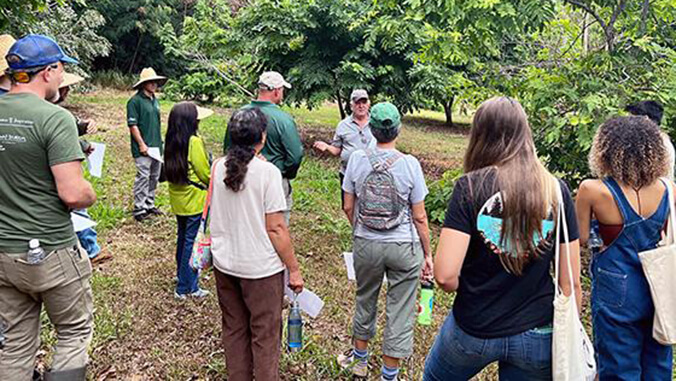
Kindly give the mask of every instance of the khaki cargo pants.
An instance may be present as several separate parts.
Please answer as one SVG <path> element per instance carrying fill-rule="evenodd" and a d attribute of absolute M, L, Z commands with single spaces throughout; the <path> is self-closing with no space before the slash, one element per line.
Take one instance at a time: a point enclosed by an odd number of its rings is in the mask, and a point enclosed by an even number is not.
<path fill-rule="evenodd" d="M 387 274 L 386 325 L 383 336 L 383 354 L 395 358 L 406 358 L 413 353 L 413 340 L 420 270 L 423 263 L 423 253 L 420 243 L 402 242 L 382 242 L 355 237 L 353 246 L 354 262 L 357 284 L 355 315 L 353 321 L 353 332 L 354 338 L 368 341 L 376 335 L 377 310 L 378 298 L 384 275 Z"/>
<path fill-rule="evenodd" d="M 90 282 L 91 274 L 91 266 L 86 252 L 79 245 L 50 252 L 41 263 L 33 265 L 26 263 L 26 253 L 12 254 L 0 252 L 0 342 L 4 336 L 4 348 L 0 350 L 0 380 L 22 381 L 31 380 L 39 344 L 40 322 L 40 314 L 43 303 L 50 320 L 55 327 L 58 341 L 56 345 L 50 372 L 52 376 L 46 375 L 47 379 L 62 379 L 83 380 L 88 359 L 87 351 L 93 332 L 93 302 Z M 55 377 L 60 374 L 69 376 L 65 377 Z"/>

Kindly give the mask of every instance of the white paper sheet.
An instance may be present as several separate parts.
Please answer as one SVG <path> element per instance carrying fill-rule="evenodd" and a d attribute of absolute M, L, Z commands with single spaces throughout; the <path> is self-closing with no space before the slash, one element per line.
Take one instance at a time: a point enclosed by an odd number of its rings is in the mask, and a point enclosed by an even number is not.
<path fill-rule="evenodd" d="M 315 319 L 320 313 L 325 303 L 313 292 L 305 288 L 304 288 L 302 292 L 297 295 L 296 299 L 299 303 L 299 307 L 310 316 Z M 285 293 L 292 301 L 294 297 L 294 292 L 289 288 L 285 286 Z"/>
<path fill-rule="evenodd" d="M 79 232 L 93 227 L 97 225 L 98 224 L 94 221 L 82 216 L 75 213 L 71 213 L 71 219 L 74 229 L 75 232 Z"/>
<path fill-rule="evenodd" d="M 300 308 L 310 316 L 315 319 L 320 313 L 325 303 L 313 292 L 304 287 L 303 291 L 297 295 L 288 287 L 288 270 L 285 270 L 284 274 L 285 294 L 292 302 L 295 296 Z"/>
<path fill-rule="evenodd" d="M 354 267 L 354 257 L 352 252 L 343 252 L 343 256 L 346 268 L 348 280 L 351 281 L 356 281 L 356 275 Z M 387 279 L 386 274 L 384 274 L 383 281 L 383 283 L 387 283 Z"/>
<path fill-rule="evenodd" d="M 343 252 L 343 256 L 346 268 L 348 280 L 351 281 L 356 281 L 356 274 L 355 274 L 353 254 L 352 252 Z"/>
<path fill-rule="evenodd" d="M 100 178 L 102 176 L 102 172 L 106 145 L 102 143 L 90 142 L 90 143 L 94 150 L 87 158 L 88 166 L 89 171 L 91 176 Z"/>
<path fill-rule="evenodd" d="M 161 163 L 163 163 L 163 158 L 161 154 L 160 149 L 159 147 L 152 147 L 148 148 L 148 156 L 160 162 Z"/>

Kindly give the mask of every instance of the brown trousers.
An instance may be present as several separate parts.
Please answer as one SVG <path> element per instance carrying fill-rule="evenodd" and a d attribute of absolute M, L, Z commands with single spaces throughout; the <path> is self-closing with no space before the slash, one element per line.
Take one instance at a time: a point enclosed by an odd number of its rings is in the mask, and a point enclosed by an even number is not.
<path fill-rule="evenodd" d="M 219 303 L 222 313 L 222 341 L 225 352 L 229 381 L 252 381 L 255 377 L 256 381 L 279 381 L 279 361 L 281 349 L 283 286 L 284 272 L 260 279 L 244 279 L 228 275 L 214 269 L 216 280 Z"/>

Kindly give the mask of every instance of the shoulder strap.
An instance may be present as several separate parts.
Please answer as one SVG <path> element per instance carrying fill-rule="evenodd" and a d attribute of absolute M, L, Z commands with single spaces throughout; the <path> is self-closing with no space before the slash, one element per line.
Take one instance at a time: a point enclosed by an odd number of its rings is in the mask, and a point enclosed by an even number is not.
<path fill-rule="evenodd" d="M 554 225 L 556 230 L 555 253 L 554 289 L 556 295 L 563 295 L 562 291 L 559 286 L 560 256 L 560 247 L 562 243 L 570 243 L 568 231 L 567 221 L 565 213 L 565 207 L 560 182 L 556 179 L 556 192 L 558 208 L 557 217 L 558 223 Z M 566 244 L 567 264 L 568 272 L 567 273 L 571 287 L 571 294 L 570 296 L 574 305 L 576 305 L 575 298 L 575 291 L 572 286 L 573 282 L 570 245 Z M 563 232 L 563 241 L 561 238 L 561 229 Z"/>
<path fill-rule="evenodd" d="M 676 241 L 676 211 L 675 198 L 673 188 L 673 182 L 668 178 L 664 177 L 660 179 L 665 183 L 668 201 L 668 215 L 667 219 L 668 223 L 666 239 L 665 244 L 670 245 L 674 244 Z"/>
<path fill-rule="evenodd" d="M 622 215 L 624 224 L 636 221 L 641 219 L 640 217 L 634 210 L 629 203 L 620 186 L 612 177 L 607 177 L 602 180 L 613 196 L 618 207 Z"/>
<path fill-rule="evenodd" d="M 215 177 L 214 177 L 216 169 L 218 164 L 221 163 L 223 158 L 219 158 L 212 164 L 209 185 L 201 220 L 204 225 L 206 231 L 206 222 L 209 216 L 211 202 L 213 191 L 213 185 L 215 181 Z"/>

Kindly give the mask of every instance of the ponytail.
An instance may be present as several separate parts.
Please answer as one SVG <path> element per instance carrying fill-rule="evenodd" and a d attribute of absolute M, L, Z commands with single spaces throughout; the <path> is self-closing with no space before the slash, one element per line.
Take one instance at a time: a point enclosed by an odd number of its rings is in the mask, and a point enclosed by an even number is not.
<path fill-rule="evenodd" d="M 255 150 L 253 146 L 233 146 L 228 150 L 225 162 L 226 171 L 226 175 L 224 180 L 226 187 L 230 188 L 233 192 L 239 192 L 242 188 L 245 177 L 248 169 L 248 165 L 255 155 Z"/>
<path fill-rule="evenodd" d="M 256 152 L 254 147 L 262 142 L 264 137 L 267 125 L 267 119 L 261 110 L 255 107 L 251 108 L 240 109 L 233 114 L 228 125 L 228 132 L 230 135 L 232 145 L 228 148 L 225 161 L 226 175 L 224 180 L 225 186 L 234 192 L 238 192 L 242 190 L 244 186 L 244 182 L 248 169 L 248 165 L 254 157 Z"/>

